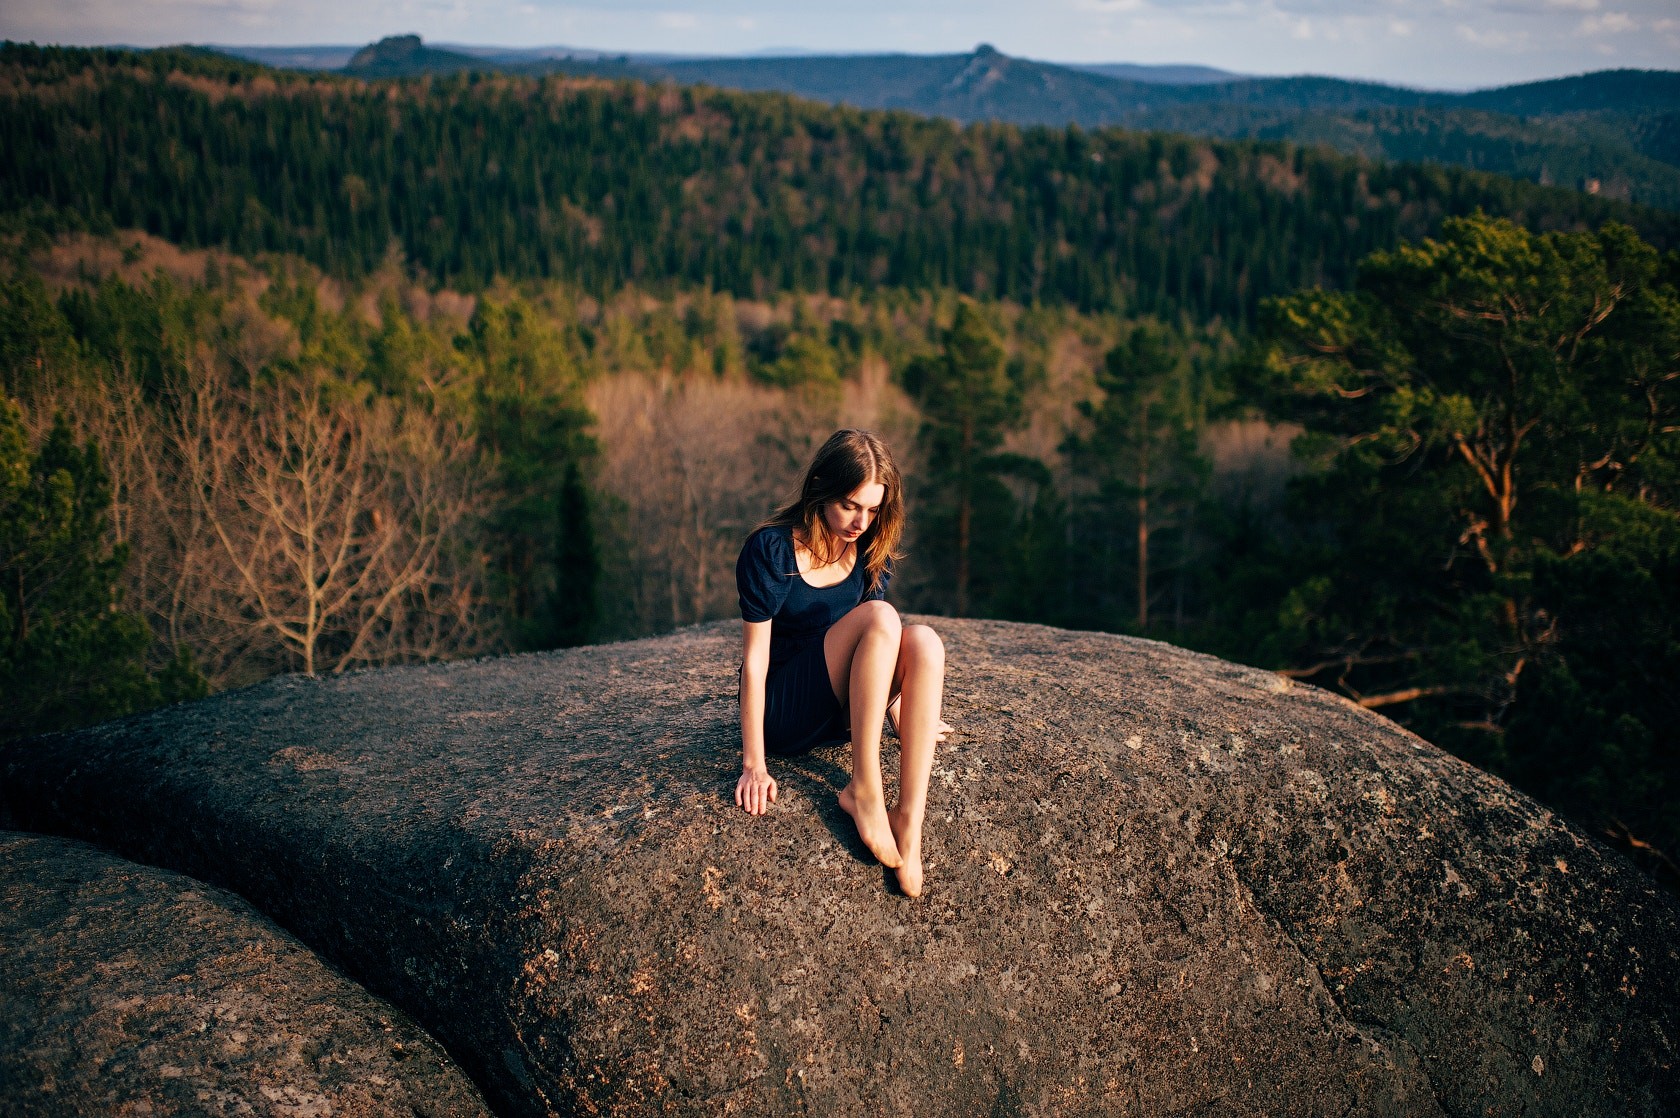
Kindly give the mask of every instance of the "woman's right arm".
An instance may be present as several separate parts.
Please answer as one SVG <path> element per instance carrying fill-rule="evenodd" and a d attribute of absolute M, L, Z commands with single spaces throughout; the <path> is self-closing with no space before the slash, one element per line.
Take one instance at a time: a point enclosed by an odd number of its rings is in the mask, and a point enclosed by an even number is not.
<path fill-rule="evenodd" d="M 737 785 L 735 797 L 737 804 L 751 815 L 762 815 L 776 798 L 777 786 L 767 769 L 764 737 L 764 720 L 766 685 L 769 662 L 771 621 L 749 622 L 743 621 L 743 652 L 739 696 L 743 758 L 743 771 Z"/>

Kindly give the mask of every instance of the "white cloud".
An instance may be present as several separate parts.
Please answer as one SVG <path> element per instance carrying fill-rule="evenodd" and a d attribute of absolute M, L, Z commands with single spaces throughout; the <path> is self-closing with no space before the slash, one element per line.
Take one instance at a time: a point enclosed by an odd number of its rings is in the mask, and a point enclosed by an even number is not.
<path fill-rule="evenodd" d="M 1637 29 L 1638 25 L 1626 12 L 1608 12 L 1600 16 L 1589 16 L 1582 20 L 1579 26 L 1580 33 L 1588 35 L 1613 34 L 1625 33 Z"/>
<path fill-rule="evenodd" d="M 1482 29 L 1466 24 L 1459 24 L 1455 30 L 1460 38 L 1476 47 L 1499 50 L 1517 48 L 1525 45 L 1527 35 L 1521 32 L 1510 32 L 1494 29 Z"/>
<path fill-rule="evenodd" d="M 1599 0 L 1546 0 L 1546 6 L 1550 8 L 1583 11 L 1596 11 L 1599 7 Z"/>
<path fill-rule="evenodd" d="M 657 18 L 657 23 L 660 28 L 667 30 L 689 30 L 698 26 L 698 20 L 691 14 L 684 12 L 661 12 Z"/>
<path fill-rule="evenodd" d="M 1397 37 L 1408 37 L 1412 35 L 1415 26 L 1411 22 L 1399 19 L 1390 19 L 1388 26 L 1389 33 Z"/>

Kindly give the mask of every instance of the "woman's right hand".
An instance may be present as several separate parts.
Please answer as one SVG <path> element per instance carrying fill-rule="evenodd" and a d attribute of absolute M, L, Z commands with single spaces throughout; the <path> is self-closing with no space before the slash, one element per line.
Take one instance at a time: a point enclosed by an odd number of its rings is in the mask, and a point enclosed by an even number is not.
<path fill-rule="evenodd" d="M 735 796 L 736 803 L 748 813 L 754 815 L 762 815 L 767 809 L 769 804 L 775 801 L 777 792 L 777 783 L 769 774 L 767 768 L 761 767 L 745 767 L 737 785 Z"/>

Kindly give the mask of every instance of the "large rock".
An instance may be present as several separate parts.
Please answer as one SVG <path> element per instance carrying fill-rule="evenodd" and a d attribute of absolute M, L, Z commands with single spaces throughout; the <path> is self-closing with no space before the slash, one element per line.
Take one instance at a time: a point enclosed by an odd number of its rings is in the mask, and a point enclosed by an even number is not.
<path fill-rule="evenodd" d="M 241 900 L 177 874 L 137 865 L 69 840 L 0 832 L 0 1112 L 10 1117 L 259 1115 L 355 1118 L 487 1118 L 489 1113 L 474 1086 L 407 1017 L 343 978 Z"/>
<path fill-rule="evenodd" d="M 23 825 L 81 835 L 232 887 L 441 1038 L 505 1114 L 1660 1114 L 1679 1107 L 1680 913 L 1650 880 L 1527 798 L 1365 710 L 1274 676 L 1145 641 L 997 623 L 939 621 L 950 651 L 948 716 L 959 730 L 937 759 L 930 812 L 928 893 L 917 902 L 894 893 L 834 802 L 848 765 L 838 750 L 779 765 L 781 800 L 760 820 L 735 809 L 737 626 L 720 623 L 653 640 L 552 654 L 269 683 L 181 708 L 8 748 L 0 788 Z"/>

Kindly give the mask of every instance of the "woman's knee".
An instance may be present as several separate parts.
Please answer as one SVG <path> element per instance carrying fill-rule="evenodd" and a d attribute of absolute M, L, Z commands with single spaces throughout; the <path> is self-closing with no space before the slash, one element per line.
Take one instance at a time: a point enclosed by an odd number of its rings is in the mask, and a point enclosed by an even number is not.
<path fill-rule="evenodd" d="M 854 611 L 860 615 L 865 626 L 870 629 L 884 632 L 896 636 L 901 635 L 903 628 L 899 614 L 893 606 L 882 600 L 871 600 L 859 604 Z"/>
<path fill-rule="evenodd" d="M 943 668 L 945 657 L 944 645 L 937 632 L 927 625 L 915 624 L 903 628 L 900 642 L 901 656 L 916 664 Z"/>

